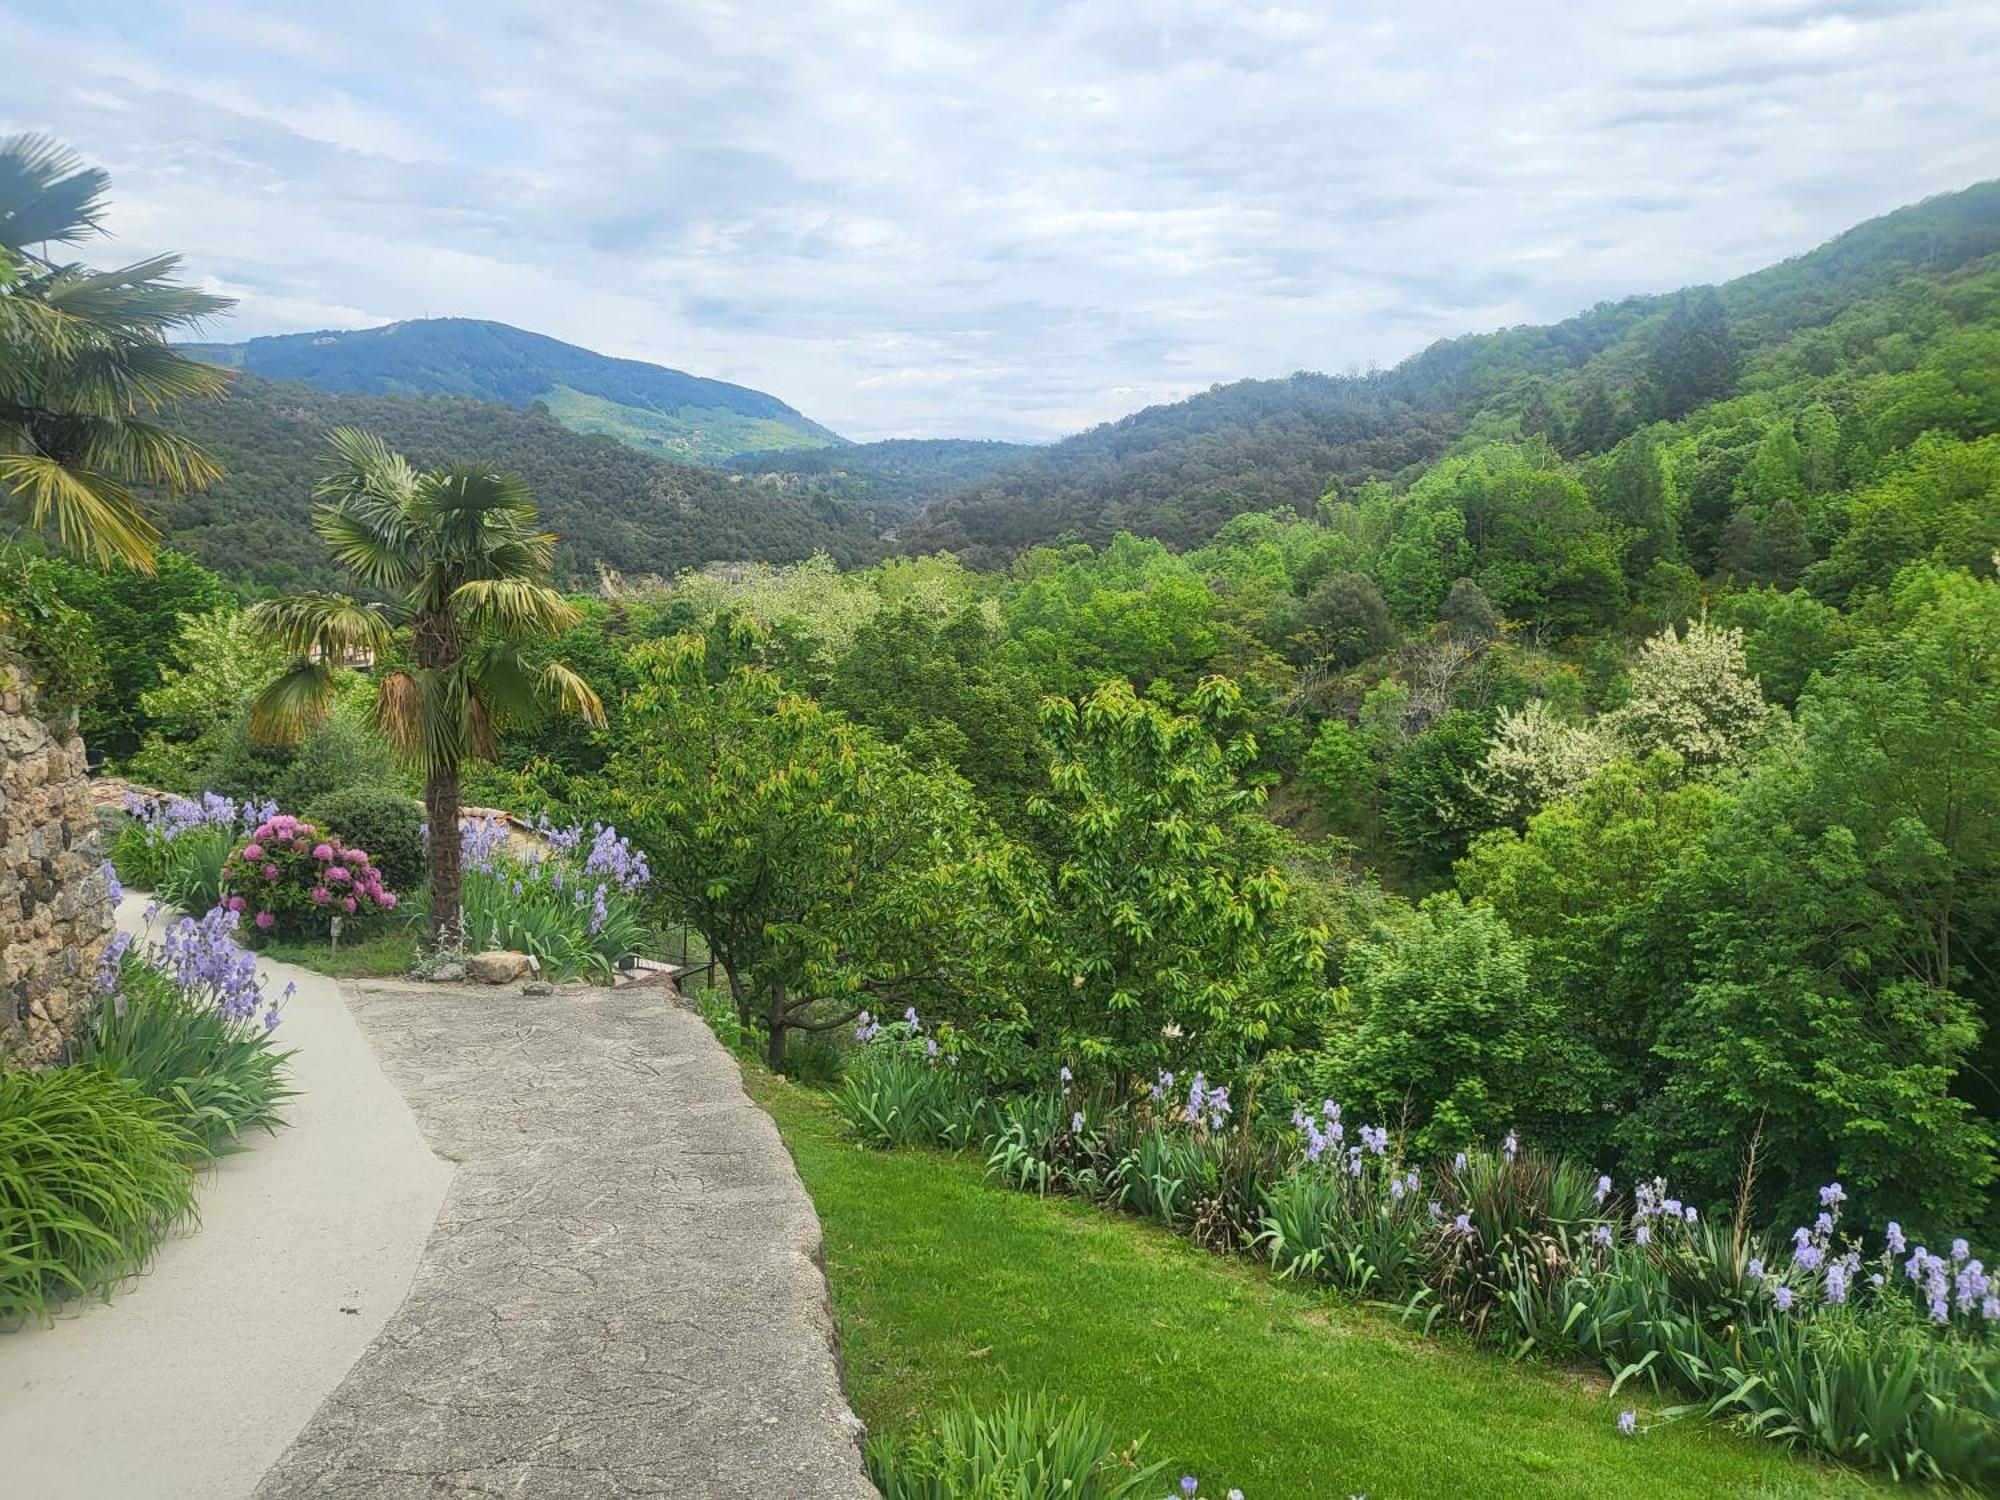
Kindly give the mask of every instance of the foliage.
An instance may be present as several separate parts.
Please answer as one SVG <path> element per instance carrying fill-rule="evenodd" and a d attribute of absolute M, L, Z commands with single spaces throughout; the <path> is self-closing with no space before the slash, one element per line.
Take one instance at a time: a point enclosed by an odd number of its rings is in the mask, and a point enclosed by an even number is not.
<path fill-rule="evenodd" d="M 1054 850 L 1048 898 L 1025 912 L 1036 966 L 1053 981 L 1033 1017 L 1053 1052 L 1085 1058 L 1115 1074 L 1151 1076 L 1164 1061 L 1167 1034 L 1182 1036 L 1196 1057 L 1230 1060 L 1261 1047 L 1285 1028 L 1317 970 L 1319 933 L 1296 922 L 1269 830 L 1249 817 L 1262 795 L 1239 779 L 1256 746 L 1230 726 L 1241 695 L 1226 679 L 1209 678 L 1189 694 L 1187 714 L 1172 714 L 1117 680 L 1080 700 L 1049 699 L 1043 719 L 1051 744 L 1050 791 L 1030 803 Z"/>
<path fill-rule="evenodd" d="M 367 849 L 386 886 L 393 890 L 420 888 L 426 871 L 423 811 L 413 798 L 385 787 L 357 784 L 330 792 L 308 807 L 306 815 L 319 826 L 345 840 L 350 847 Z"/>
<path fill-rule="evenodd" d="M 644 855 L 636 855 L 615 830 L 599 823 L 590 830 L 552 825 L 544 817 L 535 827 L 532 846 L 524 855 L 511 847 L 505 823 L 469 821 L 460 830 L 465 875 L 464 934 L 468 952 L 502 949 L 525 951 L 536 958 L 552 978 L 567 980 L 585 974 L 608 982 L 620 960 L 641 952 L 645 934 L 639 907 L 650 876 Z"/>
<path fill-rule="evenodd" d="M 200 800 L 174 796 L 142 800 L 128 791 L 126 809 L 131 818 L 121 829 L 112 857 L 120 877 L 133 885 L 154 890 L 163 900 L 189 913 L 204 913 L 222 902 L 223 869 L 230 851 L 251 826 L 276 814 L 274 804 L 257 805 L 207 792 Z"/>
<path fill-rule="evenodd" d="M 977 1496 L 1016 1500 L 1159 1500 L 1165 1464 L 1138 1464 L 1139 1440 L 1121 1444 L 1106 1424 L 1081 1403 L 1062 1408 L 1042 1393 L 1016 1394 L 989 1412 L 962 1402 L 939 1414 L 923 1432 L 871 1440 L 867 1453 L 870 1476 L 886 1500 L 976 1500 Z"/>
<path fill-rule="evenodd" d="M 1473 777 L 1485 761 L 1490 735 L 1484 715 L 1455 709 L 1402 744 L 1393 753 L 1388 764 L 1383 809 L 1400 851 L 1423 869 L 1442 871 L 1462 852 L 1471 836 L 1489 823 L 1487 801 Z"/>
<path fill-rule="evenodd" d="M 1531 974 L 1528 949 L 1490 909 L 1464 906 L 1454 893 L 1443 893 L 1350 945 L 1342 968 L 1348 999 L 1327 1043 L 1321 1086 L 1382 1117 L 1398 1116 L 1420 1152 L 1433 1157 L 1470 1141 L 1490 1138 L 1530 1112 L 1557 1114 L 1583 1107 L 1584 1101 L 1553 1094 L 1566 1072 L 1557 1008 Z"/>
<path fill-rule="evenodd" d="M 223 606 L 181 615 L 174 630 L 167 633 L 168 659 L 155 664 L 156 684 L 140 694 L 139 708 L 157 733 L 177 741 L 192 741 L 243 718 L 257 691 L 284 667 L 284 654 L 239 609 Z"/>
<path fill-rule="evenodd" d="M 184 400 L 219 397 L 227 384 L 223 372 L 178 353 L 167 340 L 232 305 L 230 300 L 173 282 L 179 258 L 166 254 L 105 272 L 46 259 L 49 245 L 71 246 L 101 232 L 108 178 L 44 135 L 17 135 L 0 142 L 0 504 L 91 561 L 151 570 L 158 532 L 138 485 L 177 491 L 206 486 L 218 472 L 197 444 L 160 424 L 159 415 Z"/>
<path fill-rule="evenodd" d="M 1768 710 L 1757 681 L 1748 671 L 1741 632 L 1711 626 L 1704 620 L 1690 621 L 1683 635 L 1669 627 L 1643 644 L 1632 671 L 1630 698 L 1608 719 L 1609 725 L 1643 754 L 1665 749 L 1696 769 L 1726 763 L 1739 756 L 1765 721 Z"/>
<path fill-rule="evenodd" d="M 283 1084 L 288 1054 L 273 1049 L 273 1028 L 262 1018 L 237 1018 L 177 987 L 166 974 L 129 955 L 116 977 L 117 989 L 105 998 L 80 1039 L 78 1062 L 98 1066 L 131 1080 L 168 1107 L 170 1119 L 196 1141 L 205 1155 L 216 1156 L 239 1150 L 243 1134 L 254 1128 L 273 1135 L 281 1121 L 279 1105 L 292 1094 Z"/>
<path fill-rule="evenodd" d="M 125 1278 L 143 1269 L 162 1237 L 196 1213 L 189 1160 L 201 1147 L 174 1119 L 174 1107 L 151 1096 L 137 1083 L 98 1066 L 76 1066 L 35 1073 L 0 1071 L 0 1277 L 0 1324 L 49 1316 L 69 1296 L 108 1296 Z"/>
<path fill-rule="evenodd" d="M 709 637 L 689 633 L 640 649 L 647 684 L 627 700 L 616 747 L 603 776 L 574 792 L 575 803 L 614 818 L 646 852 L 668 910 L 694 925 L 725 970 L 743 1024 L 762 1025 L 774 1064 L 793 1030 L 824 1031 L 847 1025 L 864 1007 L 946 1003 L 961 1010 L 980 1008 L 999 992 L 1006 953 L 1007 908 L 990 894 L 1018 879 L 1015 852 L 990 836 L 963 784 L 944 774 L 922 771 L 752 665 L 710 667 Z M 746 624 L 734 631 L 739 643 L 757 633 Z"/>
<path fill-rule="evenodd" d="M 259 822 L 244 839 L 233 845 L 221 869 L 223 909 L 241 918 L 257 935 L 269 930 L 290 937 L 319 931 L 335 914 L 363 929 L 371 918 L 395 909 L 399 898 L 385 884 L 367 849 L 345 846 L 340 837 L 287 814 L 275 814 Z"/>
<path fill-rule="evenodd" d="M 106 685 L 104 662 L 89 618 L 63 601 L 59 583 L 61 573 L 54 563 L 9 547 L 0 550 L 0 644 L 26 659 L 37 677 L 39 706 L 45 717 L 61 717 L 98 697 Z"/>
<path fill-rule="evenodd" d="M 1565 722 L 1551 711 L 1546 699 L 1534 698 L 1518 710 L 1503 710 L 1496 721 L 1488 749 L 1475 777 L 1496 821 L 1517 826 L 1542 807 L 1578 791 L 1600 768 L 1618 756 L 1620 745 L 1613 735 L 1597 727 Z"/>

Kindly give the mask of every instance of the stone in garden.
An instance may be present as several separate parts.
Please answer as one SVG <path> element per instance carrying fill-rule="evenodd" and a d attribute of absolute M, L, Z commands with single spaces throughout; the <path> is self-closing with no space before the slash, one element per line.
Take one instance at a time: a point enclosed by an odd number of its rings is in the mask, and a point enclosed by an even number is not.
<path fill-rule="evenodd" d="M 467 976 L 467 964 L 454 961 L 447 961 L 436 965 L 429 970 L 427 977 L 432 982 L 455 982 L 464 980 Z"/>
<path fill-rule="evenodd" d="M 525 997 L 538 997 L 553 994 L 554 986 L 545 980 L 535 979 L 521 985 L 521 994 Z"/>
<path fill-rule="evenodd" d="M 470 978 L 481 983 L 500 985 L 511 983 L 528 974 L 533 966 L 529 954 L 513 951 L 495 950 L 474 955 L 467 960 L 467 973 Z"/>

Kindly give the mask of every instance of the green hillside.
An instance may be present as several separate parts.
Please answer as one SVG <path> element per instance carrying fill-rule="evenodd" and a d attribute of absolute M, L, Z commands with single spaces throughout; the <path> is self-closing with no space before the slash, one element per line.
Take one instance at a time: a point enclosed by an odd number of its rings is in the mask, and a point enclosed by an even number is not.
<path fill-rule="evenodd" d="M 618 359 L 493 321 L 447 318 L 403 321 L 371 329 L 262 337 L 238 344 L 197 344 L 185 346 L 199 357 L 269 379 L 302 381 L 321 389 L 344 394 L 461 396 L 522 406 L 541 400 L 561 422 L 579 432 L 600 433 L 645 451 L 685 460 L 717 462 L 739 453 L 840 443 L 842 439 L 769 394 L 635 360 Z"/>
<path fill-rule="evenodd" d="M 848 565 L 879 556 L 882 524 L 873 510 L 651 455 L 605 437 L 570 430 L 545 410 L 465 398 L 339 394 L 247 374 L 238 377 L 226 401 L 182 407 L 174 420 L 223 465 L 225 477 L 210 489 L 178 498 L 164 511 L 168 542 L 221 572 L 272 587 L 330 585 L 335 577 L 308 522 L 328 428 L 350 424 L 378 432 L 419 466 L 437 466 L 471 454 L 522 474 L 532 486 L 544 518 L 562 539 L 562 571 L 569 582 L 593 583 L 600 565 L 633 574 L 666 573 L 716 560 L 799 560 L 819 550 Z"/>

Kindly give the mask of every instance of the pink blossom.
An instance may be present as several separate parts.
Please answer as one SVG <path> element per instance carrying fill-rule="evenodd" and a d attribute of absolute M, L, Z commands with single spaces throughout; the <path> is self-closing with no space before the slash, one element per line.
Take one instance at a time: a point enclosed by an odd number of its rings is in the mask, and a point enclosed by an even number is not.
<path fill-rule="evenodd" d="M 267 881 L 276 881 L 279 877 L 279 867 L 274 863 L 266 863 L 262 869 L 263 878 Z"/>
<path fill-rule="evenodd" d="M 324 862 L 330 860 L 334 856 L 331 847 L 323 841 L 312 848 L 312 854 L 315 859 Z"/>
<path fill-rule="evenodd" d="M 246 898 L 240 895 L 231 895 L 225 904 L 230 911 L 239 913 L 246 909 L 247 903 Z"/>
<path fill-rule="evenodd" d="M 395 909 L 398 899 L 393 892 L 383 891 L 378 900 L 385 909 Z"/>
<path fill-rule="evenodd" d="M 258 911 L 254 919 L 255 925 L 260 929 L 269 929 L 276 920 L 274 914 L 268 911 Z"/>
<path fill-rule="evenodd" d="M 349 865 L 361 865 L 368 863 L 369 857 L 366 851 L 358 848 L 349 848 L 343 856 Z"/>
<path fill-rule="evenodd" d="M 343 866 L 335 865 L 328 868 L 325 874 L 325 878 L 332 882 L 344 883 L 352 880 L 351 873 Z"/>
<path fill-rule="evenodd" d="M 231 865 L 225 864 L 221 869 L 220 874 L 222 879 L 226 881 L 232 878 L 234 873 L 234 869 Z"/>
<path fill-rule="evenodd" d="M 325 905 L 331 900 L 331 893 L 324 885 L 314 887 L 310 893 L 311 900 L 316 904 Z"/>
<path fill-rule="evenodd" d="M 266 854 L 260 843 L 253 841 L 242 850 L 243 857 L 252 861 L 262 860 Z"/>
<path fill-rule="evenodd" d="M 352 895 L 342 898 L 341 905 L 344 911 L 350 914 L 354 913 L 357 909 L 358 903 Z"/>

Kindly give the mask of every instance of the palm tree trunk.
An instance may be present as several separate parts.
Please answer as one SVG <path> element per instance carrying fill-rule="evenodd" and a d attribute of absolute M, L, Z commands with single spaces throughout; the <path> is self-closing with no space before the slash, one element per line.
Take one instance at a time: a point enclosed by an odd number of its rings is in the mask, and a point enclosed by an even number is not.
<path fill-rule="evenodd" d="M 460 803 L 460 770 L 455 766 L 431 770 L 425 784 L 425 805 L 430 830 L 429 861 L 430 930 L 433 947 L 460 934 L 462 871 L 459 831 Z"/>

